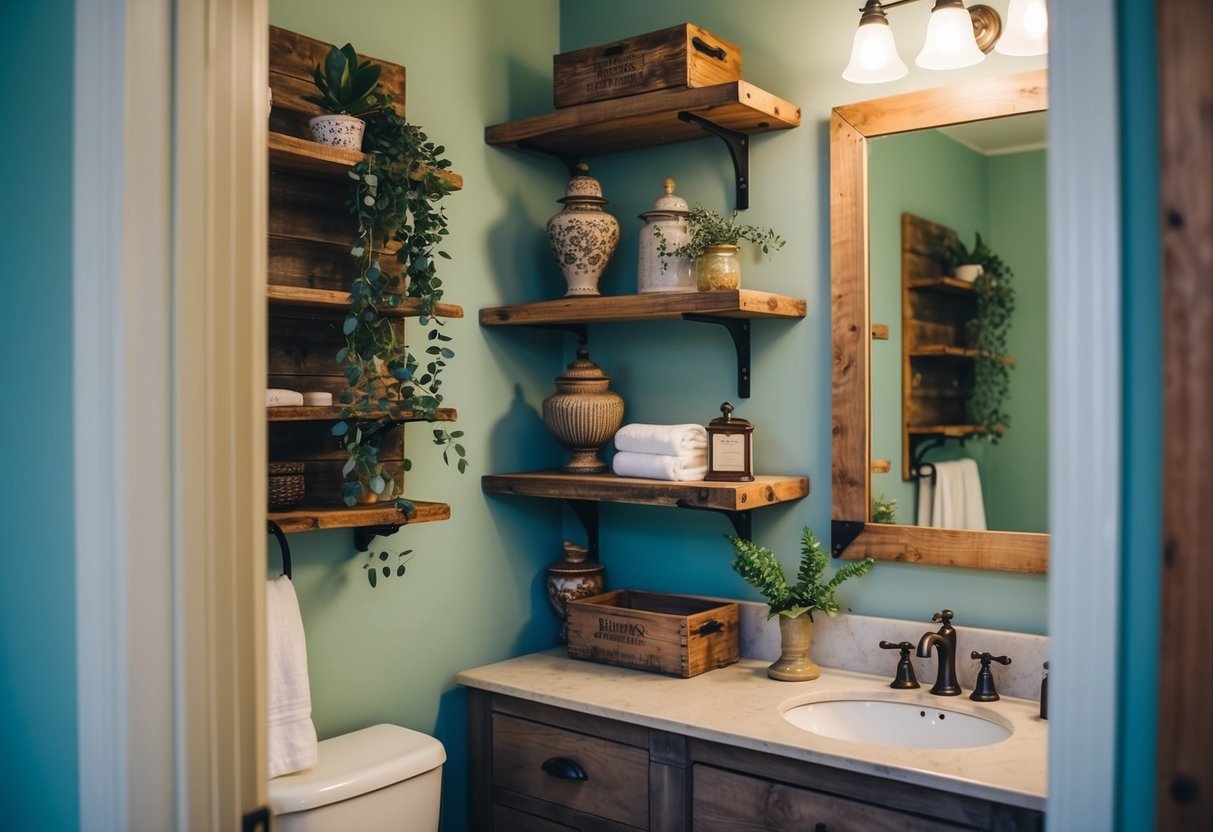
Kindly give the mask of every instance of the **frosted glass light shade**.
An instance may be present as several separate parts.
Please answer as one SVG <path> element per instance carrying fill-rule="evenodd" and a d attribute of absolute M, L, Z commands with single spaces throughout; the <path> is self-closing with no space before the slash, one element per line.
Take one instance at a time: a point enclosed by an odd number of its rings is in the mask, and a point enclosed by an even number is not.
<path fill-rule="evenodd" d="M 934 70 L 949 70 L 973 66 L 983 60 L 984 55 L 976 44 L 971 16 L 962 4 L 943 6 L 937 3 L 930 16 L 924 47 L 915 60 L 919 67 Z"/>
<path fill-rule="evenodd" d="M 857 30 L 854 38 L 849 62 L 842 75 L 845 80 L 856 83 L 880 83 L 894 80 L 904 77 L 908 72 L 908 68 L 899 57 L 889 23 L 883 22 L 862 22 Z"/>
<path fill-rule="evenodd" d="M 1045 0 L 1010 0 L 1007 23 L 995 47 L 996 52 L 1011 56 L 1034 56 L 1047 54 L 1048 17 Z"/>

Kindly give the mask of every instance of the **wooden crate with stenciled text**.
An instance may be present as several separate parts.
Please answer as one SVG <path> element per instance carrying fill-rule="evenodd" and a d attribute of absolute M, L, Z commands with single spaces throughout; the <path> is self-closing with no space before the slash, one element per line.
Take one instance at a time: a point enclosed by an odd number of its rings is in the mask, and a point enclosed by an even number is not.
<path fill-rule="evenodd" d="M 737 603 L 696 597 L 653 593 L 631 590 L 618 590 L 568 603 L 568 653 L 571 657 L 685 677 L 737 662 L 739 657 L 739 608 Z"/>
<path fill-rule="evenodd" d="M 554 104 L 558 108 L 672 88 L 703 87 L 740 80 L 741 74 L 741 50 L 735 45 L 693 24 L 685 23 L 664 29 L 608 43 L 559 54 L 553 56 Z"/>

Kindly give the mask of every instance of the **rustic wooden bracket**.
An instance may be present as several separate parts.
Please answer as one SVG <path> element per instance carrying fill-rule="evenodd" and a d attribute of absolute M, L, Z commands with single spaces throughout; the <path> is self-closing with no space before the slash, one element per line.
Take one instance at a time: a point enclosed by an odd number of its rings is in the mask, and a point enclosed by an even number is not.
<path fill-rule="evenodd" d="M 372 540 L 377 536 L 386 536 L 396 533 L 402 527 L 398 523 L 397 524 L 383 525 L 357 527 L 353 529 L 353 536 L 355 547 L 358 552 L 368 551 Z"/>
<path fill-rule="evenodd" d="M 733 163 L 735 175 L 735 205 L 737 210 L 749 209 L 749 148 L 747 135 L 722 126 L 691 112 L 682 111 L 677 114 L 680 120 L 697 126 L 717 136 L 728 146 Z"/>
<path fill-rule="evenodd" d="M 750 511 L 739 511 L 692 504 L 680 499 L 675 503 L 678 508 L 693 510 L 714 512 L 725 516 L 730 522 L 737 537 L 747 540 L 752 540 L 752 516 Z"/>
<path fill-rule="evenodd" d="M 750 320 L 685 313 L 682 316 L 683 320 L 716 324 L 725 328 L 732 338 L 737 358 L 737 385 L 739 398 L 749 398 L 751 387 L 751 361 Z"/>
<path fill-rule="evenodd" d="M 587 541 L 588 560 L 595 563 L 599 562 L 599 505 L 597 501 L 585 500 L 565 499 L 565 504 L 570 507 L 577 516 L 586 533 Z"/>
<path fill-rule="evenodd" d="M 842 553 L 863 531 L 866 524 L 864 521 L 854 521 L 832 520 L 831 527 L 831 552 L 834 557 L 840 557 Z"/>

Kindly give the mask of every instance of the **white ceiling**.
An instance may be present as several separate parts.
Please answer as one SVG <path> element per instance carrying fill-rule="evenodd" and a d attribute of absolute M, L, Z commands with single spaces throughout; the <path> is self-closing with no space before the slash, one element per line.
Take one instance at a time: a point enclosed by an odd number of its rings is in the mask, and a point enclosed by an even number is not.
<path fill-rule="evenodd" d="M 1047 147 L 1047 112 L 1038 112 L 940 128 L 940 132 L 976 151 L 988 155 L 997 155 Z"/>

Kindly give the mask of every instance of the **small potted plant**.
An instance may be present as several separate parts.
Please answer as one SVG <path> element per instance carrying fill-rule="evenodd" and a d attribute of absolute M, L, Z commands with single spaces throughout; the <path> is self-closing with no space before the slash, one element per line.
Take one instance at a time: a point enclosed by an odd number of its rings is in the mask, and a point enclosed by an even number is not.
<path fill-rule="evenodd" d="M 947 246 L 941 251 L 938 258 L 946 270 L 951 272 L 957 279 L 971 283 L 984 273 L 986 262 L 994 255 L 982 239 L 980 232 L 976 232 L 974 246 L 971 250 L 958 238 L 955 243 Z"/>
<path fill-rule="evenodd" d="M 772 230 L 737 223 L 735 212 L 728 218 L 701 206 L 694 206 L 686 220 L 690 235 L 689 241 L 676 247 L 669 248 L 659 226 L 652 231 L 659 239 L 658 251 L 661 257 L 686 257 L 695 260 L 698 291 L 734 290 L 739 288 L 741 271 L 737 257 L 740 241 L 745 240 L 759 247 L 765 255 L 783 247 L 786 242 Z"/>
<path fill-rule="evenodd" d="M 327 114 L 312 118 L 309 122 L 315 141 L 332 146 L 361 150 L 365 121 L 360 117 L 384 110 L 391 105 L 391 96 L 378 88 L 382 65 L 369 61 L 359 62 L 353 46 L 347 43 L 343 48 L 332 46 L 323 65 L 313 68 L 313 80 L 320 95 L 305 96 L 305 100 L 325 110 Z"/>
<path fill-rule="evenodd" d="M 823 583 L 822 579 L 829 557 L 810 528 L 805 526 L 802 535 L 801 556 L 796 583 L 789 585 L 780 562 L 771 549 L 734 536 L 728 537 L 737 553 L 731 567 L 766 598 L 769 609 L 768 619 L 778 615 L 781 635 L 781 657 L 768 668 L 768 676 L 779 681 L 809 681 L 820 676 L 820 669 L 809 656 L 814 610 L 832 614 L 840 609 L 835 597 L 836 590 L 844 581 L 867 573 L 875 562 L 870 558 L 846 563 L 840 567 L 829 581 Z"/>

